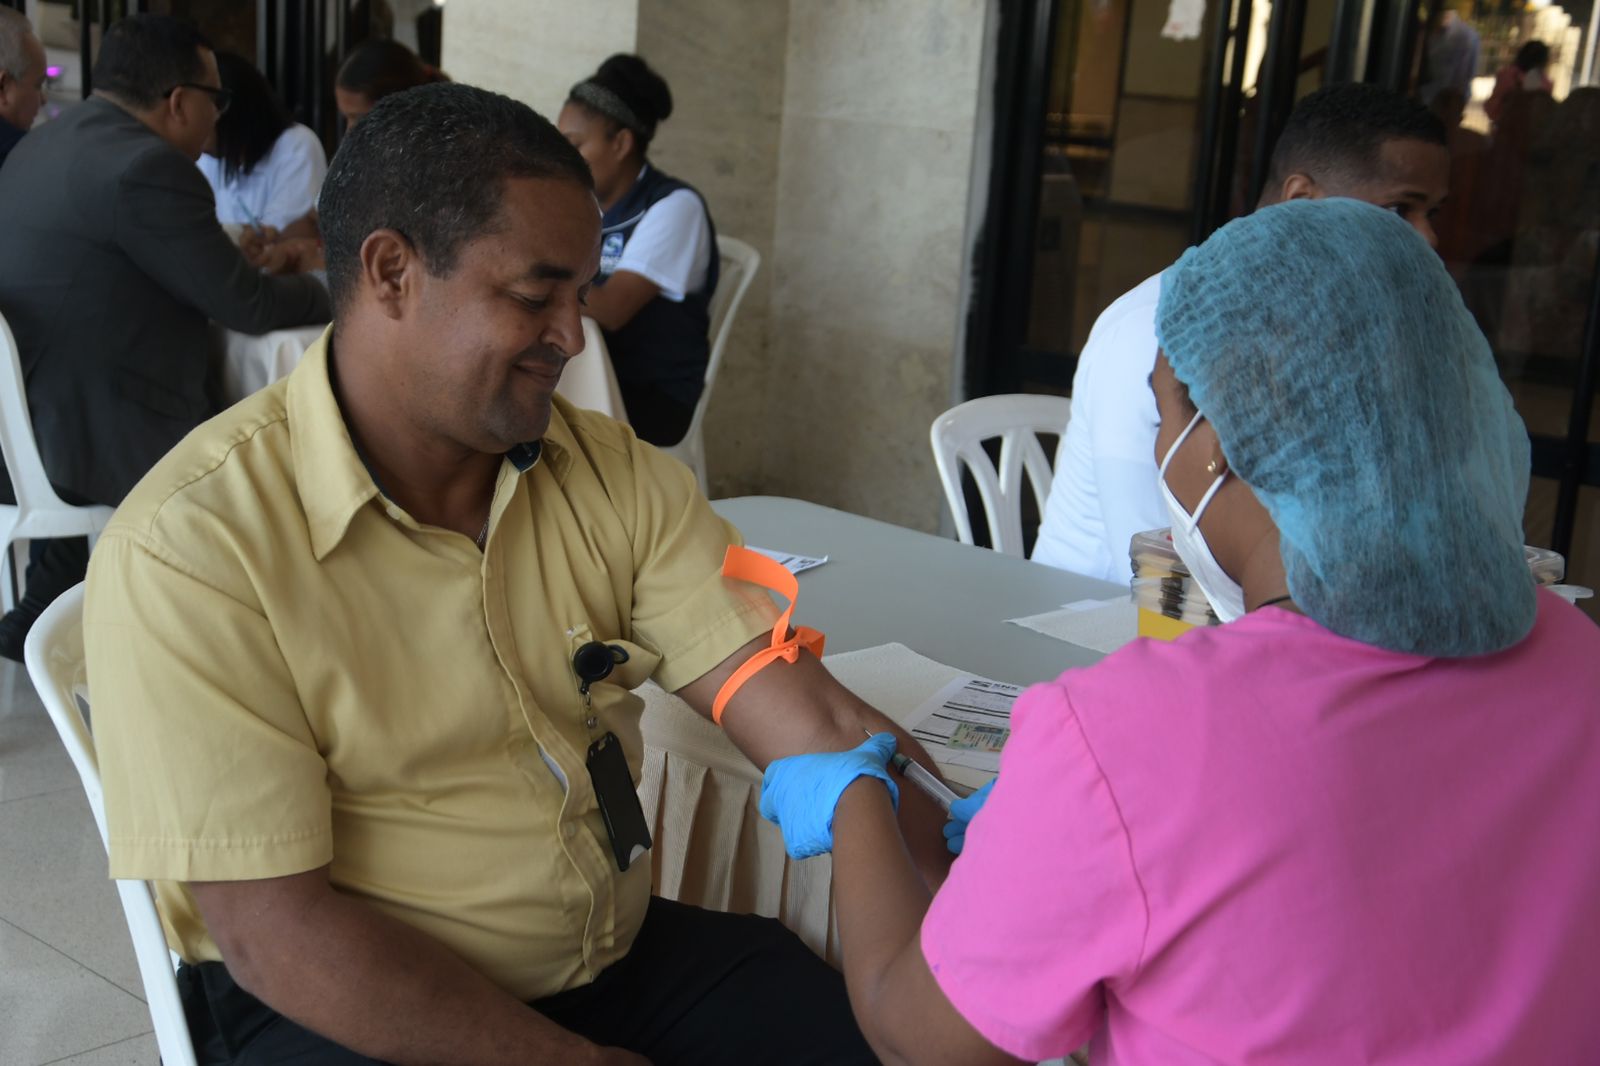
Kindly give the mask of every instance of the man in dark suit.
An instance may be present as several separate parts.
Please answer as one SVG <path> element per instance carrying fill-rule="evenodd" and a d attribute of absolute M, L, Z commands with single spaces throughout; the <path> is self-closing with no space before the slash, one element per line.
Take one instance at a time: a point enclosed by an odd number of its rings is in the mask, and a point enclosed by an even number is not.
<path fill-rule="evenodd" d="M 10 151 L 30 129 L 43 103 L 43 87 L 46 79 L 47 65 L 44 48 L 21 12 L 0 7 L 0 166 L 4 162 Z"/>
<path fill-rule="evenodd" d="M 187 22 L 160 16 L 131 16 L 107 30 L 93 72 L 94 95 L 23 139 L 0 171 L 0 308 L 18 341 L 35 432 L 49 478 L 67 502 L 117 505 L 143 474 L 183 436 L 219 409 L 206 388 L 211 341 L 207 320 L 250 334 L 331 318 L 326 287 L 312 276 L 269 277 L 245 260 L 217 223 L 212 192 L 194 164 L 227 103 L 211 48 Z M 79 539 L 35 542 L 24 601 L 0 621 L 0 655 L 20 660 L 23 638 L 40 610 L 84 575 L 88 545 Z"/>

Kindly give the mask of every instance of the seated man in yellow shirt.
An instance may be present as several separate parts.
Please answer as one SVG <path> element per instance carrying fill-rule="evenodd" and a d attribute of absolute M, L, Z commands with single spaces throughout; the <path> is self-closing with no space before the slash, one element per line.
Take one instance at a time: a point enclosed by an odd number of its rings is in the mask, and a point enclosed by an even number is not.
<path fill-rule="evenodd" d="M 704 714 L 737 668 L 770 641 L 776 613 L 765 591 L 720 576 L 723 553 L 738 535 L 711 511 L 689 472 L 615 422 L 552 397 L 563 363 L 583 346 L 579 311 L 598 265 L 600 218 L 586 164 L 552 126 L 523 105 L 478 89 L 440 84 L 385 98 L 341 145 L 319 201 L 336 321 L 291 376 L 198 428 L 148 474 L 123 504 L 92 555 L 84 620 L 95 731 L 105 789 L 113 877 L 151 879 L 175 951 L 190 1025 L 203 1063 L 870 1063 L 838 976 L 771 919 L 706 912 L 650 896 L 650 865 L 627 826 L 638 819 L 641 701 L 628 690 L 651 677 Z M 865 730 L 904 733 L 838 686 L 813 657 L 756 672 L 727 703 L 722 724 L 758 766 L 797 751 L 854 748 Z M 942 814 L 909 789 L 900 808 L 907 839 L 931 879 L 939 877 Z M 598 641 L 608 678 L 573 656 Z"/>

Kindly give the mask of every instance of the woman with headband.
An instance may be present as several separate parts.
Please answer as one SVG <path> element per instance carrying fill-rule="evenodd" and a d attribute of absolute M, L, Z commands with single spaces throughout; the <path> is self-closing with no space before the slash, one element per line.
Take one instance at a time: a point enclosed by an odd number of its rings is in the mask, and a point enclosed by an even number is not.
<path fill-rule="evenodd" d="M 1484 1064 L 1593 1062 L 1600 1043 L 1600 843 L 1600 627 L 1551 592 L 1535 589 L 1521 546 L 1530 444 L 1486 344 L 1439 259 L 1402 219 L 1365 203 L 1331 198 L 1272 206 L 1223 228 L 1165 272 L 1157 318 L 1157 451 L 1176 547 L 1213 602 L 1237 601 L 1240 617 L 1167 643 L 1144 640 L 1023 694 L 991 793 L 971 820 L 948 878 L 930 899 L 895 828 L 883 736 L 853 751 L 779 759 L 766 770 L 761 806 L 786 837 L 832 851 L 834 902 L 851 1004 L 883 1062 L 995 1064 L 1055 1058 L 1090 1042 L 1095 1064 Z"/>
<path fill-rule="evenodd" d="M 592 77 L 574 86 L 556 124 L 590 165 L 603 214 L 600 276 L 588 299 L 587 313 L 602 327 L 629 421 L 640 439 L 666 447 L 678 443 L 686 432 L 702 390 L 709 357 L 709 307 L 719 277 L 715 230 L 703 197 L 693 187 L 654 168 L 646 154 L 659 124 L 672 114 L 672 98 L 666 82 L 637 55 L 619 54 L 606 59 Z"/>

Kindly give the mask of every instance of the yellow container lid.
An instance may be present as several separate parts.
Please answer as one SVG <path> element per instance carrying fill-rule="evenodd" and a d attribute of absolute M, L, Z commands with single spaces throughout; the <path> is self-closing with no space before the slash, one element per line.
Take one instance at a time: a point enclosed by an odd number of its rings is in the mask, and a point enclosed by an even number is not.
<path fill-rule="evenodd" d="M 1140 607 L 1138 611 L 1138 635 L 1169 641 L 1175 640 L 1179 636 L 1195 627 L 1193 624 L 1176 619 L 1145 607 Z"/>

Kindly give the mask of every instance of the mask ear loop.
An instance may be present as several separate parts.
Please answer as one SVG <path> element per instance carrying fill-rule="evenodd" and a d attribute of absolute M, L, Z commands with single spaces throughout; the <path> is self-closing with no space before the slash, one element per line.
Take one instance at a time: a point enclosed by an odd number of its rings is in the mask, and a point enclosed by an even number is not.
<path fill-rule="evenodd" d="M 1229 471 L 1225 466 L 1222 471 L 1216 478 L 1198 502 L 1194 511 L 1188 515 L 1186 531 L 1192 533 L 1197 529 L 1203 513 L 1228 477 Z M 1164 481 L 1164 475 L 1174 455 L 1205 415 L 1198 411 L 1180 434 L 1166 454 L 1158 470 L 1158 477 Z"/>
<path fill-rule="evenodd" d="M 1198 502 L 1195 510 L 1189 518 L 1188 531 L 1192 533 L 1197 529 L 1202 515 L 1229 475 L 1229 471 L 1225 467 Z"/>
<path fill-rule="evenodd" d="M 1164 478 L 1165 473 L 1173 457 L 1178 449 L 1190 435 L 1199 422 L 1204 416 L 1198 410 L 1195 415 L 1169 448 L 1160 465 L 1158 472 L 1158 477 Z"/>

